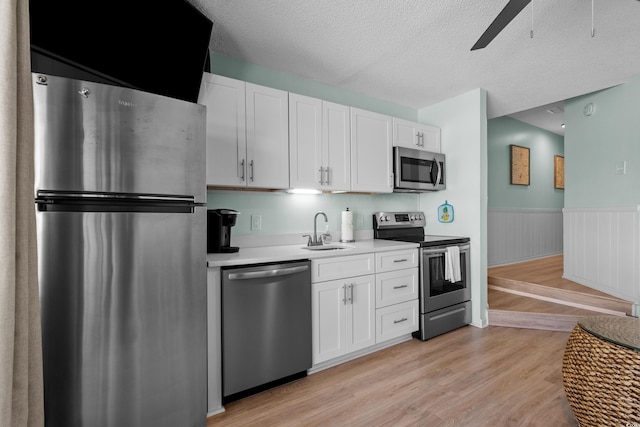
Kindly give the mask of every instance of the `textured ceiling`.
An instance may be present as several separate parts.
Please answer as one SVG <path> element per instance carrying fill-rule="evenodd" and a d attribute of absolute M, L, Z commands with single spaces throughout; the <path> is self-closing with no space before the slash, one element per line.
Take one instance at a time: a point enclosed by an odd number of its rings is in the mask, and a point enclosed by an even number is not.
<path fill-rule="evenodd" d="M 640 0 L 534 0 L 484 49 L 471 52 L 471 47 L 504 6 L 508 0 L 458 0 L 454 1 L 392 0 L 189 0 L 214 22 L 210 49 L 223 55 L 416 109 L 428 106 L 477 88 L 486 89 L 488 94 L 488 118 L 509 115 L 623 83 L 640 74 Z M 593 3 L 595 37 L 591 37 Z M 529 36 L 533 25 L 534 37 Z"/>

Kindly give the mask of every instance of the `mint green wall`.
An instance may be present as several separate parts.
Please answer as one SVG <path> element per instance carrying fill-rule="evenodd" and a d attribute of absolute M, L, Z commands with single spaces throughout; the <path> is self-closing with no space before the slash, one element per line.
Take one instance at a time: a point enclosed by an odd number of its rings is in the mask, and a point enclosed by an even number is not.
<path fill-rule="evenodd" d="M 413 121 L 417 121 L 417 113 L 414 109 L 387 102 L 361 94 L 344 90 L 338 88 L 260 66 L 230 58 L 217 53 L 211 52 L 211 73 L 291 92 L 303 95 L 314 97 L 341 104 L 364 109 Z"/>
<path fill-rule="evenodd" d="M 564 205 L 564 190 L 554 188 L 554 155 L 564 156 L 564 144 L 562 136 L 539 128 L 509 117 L 502 117 L 488 121 L 487 131 L 488 139 L 488 208 L 523 208 L 562 209 Z M 510 185 L 510 148 L 511 144 L 530 148 L 530 186 Z"/>
<path fill-rule="evenodd" d="M 313 232 L 313 221 L 315 212 L 324 211 L 329 219 L 329 231 L 339 233 L 341 229 L 341 212 L 348 207 L 354 214 L 354 230 L 372 230 L 372 214 L 376 211 L 384 210 L 391 211 L 413 211 L 418 209 L 418 196 L 414 194 L 380 194 L 374 195 L 352 194 L 330 194 L 306 195 L 270 192 L 234 191 L 208 191 L 208 209 L 224 208 L 238 210 L 240 214 L 232 231 L 234 235 L 247 235 L 303 233 Z M 263 218 L 261 231 L 251 230 L 251 215 L 259 215 Z M 325 222 L 319 218 L 318 223 L 319 231 L 325 231 Z"/>
<path fill-rule="evenodd" d="M 631 206 L 640 204 L 640 109 L 638 105 L 640 101 L 640 76 L 625 84 L 565 101 L 565 189 L 565 208 Z M 590 103 L 595 106 L 595 111 L 589 116 L 584 115 L 584 106 Z M 626 174 L 618 172 L 626 161 Z"/>
<path fill-rule="evenodd" d="M 487 312 L 487 150 L 486 90 L 476 89 L 461 95 L 419 110 L 419 120 L 434 124 L 441 128 L 441 151 L 446 154 L 447 170 L 447 190 L 431 193 L 420 194 L 420 210 L 425 212 L 427 223 L 426 229 L 428 234 L 461 236 L 469 236 L 471 241 L 472 323 L 477 326 L 486 326 L 488 321 Z M 447 200 L 454 208 L 454 221 L 450 223 L 440 223 L 437 219 L 437 208 Z"/>

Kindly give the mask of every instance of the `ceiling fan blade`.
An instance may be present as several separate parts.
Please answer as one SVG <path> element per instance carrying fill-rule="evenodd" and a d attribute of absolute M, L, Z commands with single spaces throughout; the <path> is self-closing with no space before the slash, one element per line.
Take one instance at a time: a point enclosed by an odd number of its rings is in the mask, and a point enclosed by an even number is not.
<path fill-rule="evenodd" d="M 532 0 L 510 0 L 474 45 L 471 49 L 471 51 L 484 48 L 525 8 Z"/>

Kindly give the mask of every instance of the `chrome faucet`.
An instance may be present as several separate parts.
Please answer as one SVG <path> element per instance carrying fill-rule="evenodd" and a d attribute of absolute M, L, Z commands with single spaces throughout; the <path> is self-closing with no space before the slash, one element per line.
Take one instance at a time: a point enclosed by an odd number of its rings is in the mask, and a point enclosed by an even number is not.
<path fill-rule="evenodd" d="M 317 212 L 314 217 L 314 231 L 313 236 L 308 235 L 303 235 L 303 237 L 308 237 L 308 241 L 307 246 L 316 246 L 321 245 L 323 244 L 323 240 L 318 238 L 317 231 L 317 217 L 320 215 L 324 216 L 325 222 L 328 222 L 328 218 L 324 212 Z"/>

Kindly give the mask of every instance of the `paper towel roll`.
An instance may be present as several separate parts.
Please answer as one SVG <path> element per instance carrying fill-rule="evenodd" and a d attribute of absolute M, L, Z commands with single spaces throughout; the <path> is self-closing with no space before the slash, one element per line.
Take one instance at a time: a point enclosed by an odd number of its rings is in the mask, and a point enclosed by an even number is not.
<path fill-rule="evenodd" d="M 354 242 L 353 231 L 353 214 L 348 207 L 346 211 L 342 211 L 341 218 L 341 242 Z"/>

